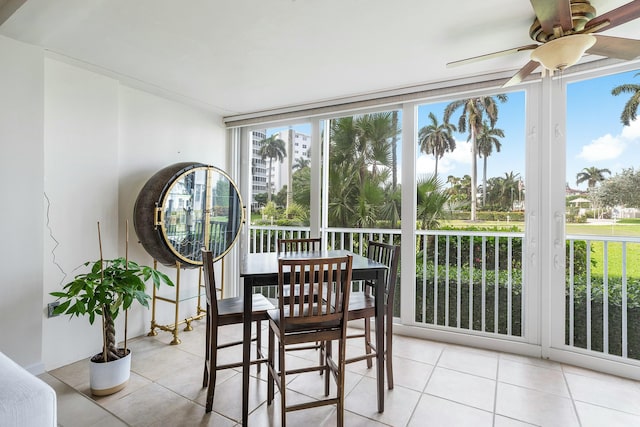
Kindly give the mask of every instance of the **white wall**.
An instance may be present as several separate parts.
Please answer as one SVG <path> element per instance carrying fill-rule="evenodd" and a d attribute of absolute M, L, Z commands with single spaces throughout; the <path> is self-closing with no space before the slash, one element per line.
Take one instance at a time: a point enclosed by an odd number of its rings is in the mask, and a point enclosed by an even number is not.
<path fill-rule="evenodd" d="M 191 160 L 215 165 L 224 169 L 226 165 L 225 131 L 220 119 L 209 112 L 123 85 L 115 79 L 49 57 L 40 49 L 0 36 L 0 139 L 3 149 L 0 158 L 0 174 L 3 184 L 3 200 L 12 201 L 0 210 L 1 261 L 0 296 L 0 350 L 35 373 L 52 369 L 88 357 L 101 349 L 100 325 L 89 326 L 87 318 L 46 317 L 46 304 L 56 299 L 48 295 L 81 271 L 76 269 L 82 262 L 99 258 L 96 222 L 100 220 L 105 258 L 124 255 L 124 233 L 126 219 L 130 224 L 130 259 L 150 265 L 151 259 L 137 242 L 132 223 L 133 205 L 140 189 L 151 175 L 164 166 L 177 162 Z M 130 313 L 129 338 L 146 333 L 149 328 L 150 312 L 138 307 Z M 182 289 L 195 294 L 197 275 L 193 269 L 182 273 Z M 173 320 L 174 306 L 158 304 L 158 321 L 169 323 Z M 191 300 L 181 304 L 181 318 L 195 314 L 195 301 Z M 175 270 L 164 268 L 170 275 L 175 276 Z"/>
<path fill-rule="evenodd" d="M 33 371 L 41 370 L 42 303 L 43 299 L 42 275 L 43 215 L 43 59 L 41 50 L 0 36 L 0 143 L 3 151 L 0 157 L 0 177 L 3 205 L 0 209 L 0 326 L 0 351 L 23 366 Z"/>
<path fill-rule="evenodd" d="M 45 190 L 48 200 L 48 215 L 45 226 L 44 289 L 46 303 L 56 299 L 48 293 L 59 289 L 76 275 L 86 270 L 76 268 L 85 262 L 98 260 L 100 256 L 96 223 L 100 222 L 104 258 L 117 257 L 118 216 L 118 83 L 111 79 L 47 58 L 45 64 Z M 43 358 L 47 370 L 99 352 L 102 340 L 100 318 L 90 327 L 87 317 L 70 319 L 67 315 L 53 318 L 45 318 L 43 324 Z"/>
<path fill-rule="evenodd" d="M 225 132 L 220 119 L 205 111 L 122 85 L 116 80 L 52 59 L 46 59 L 45 95 L 46 190 L 51 202 L 49 218 L 52 233 L 58 244 L 55 250 L 57 264 L 45 258 L 45 294 L 59 288 L 76 274 L 72 269 L 85 261 L 98 259 L 96 221 L 101 220 L 103 251 L 106 259 L 125 255 L 126 226 L 128 220 L 129 259 L 151 266 L 153 261 L 138 242 L 133 225 L 133 209 L 138 193 L 148 179 L 158 170 L 176 162 L 197 161 L 225 168 Z M 95 354 L 101 349 L 99 323 L 90 328 L 86 318 L 61 317 L 44 320 L 43 360 L 48 370 Z M 149 332 L 151 312 L 137 305 L 129 312 L 129 339 Z M 180 299 L 197 293 L 197 270 L 182 270 Z M 161 324 L 174 323 L 174 305 L 159 301 L 156 320 Z M 196 314 L 196 303 L 191 298 L 180 305 L 180 319 Z M 52 251 L 55 241 L 47 234 L 45 255 Z M 123 320 L 121 316 L 117 321 L 118 339 L 123 339 Z M 175 278 L 176 270 L 160 266 L 163 271 Z M 161 294 L 168 297 L 175 295 L 171 289 L 163 289 Z M 58 266 L 67 274 L 64 281 Z M 158 331 L 167 335 L 167 343 L 171 337 L 168 332 Z"/>

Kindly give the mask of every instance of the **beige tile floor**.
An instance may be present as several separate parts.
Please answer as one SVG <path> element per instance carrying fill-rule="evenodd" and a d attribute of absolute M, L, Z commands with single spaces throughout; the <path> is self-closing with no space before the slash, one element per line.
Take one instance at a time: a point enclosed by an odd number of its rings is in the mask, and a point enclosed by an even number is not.
<path fill-rule="evenodd" d="M 554 362 L 400 336 L 394 336 L 395 389 L 386 391 L 384 414 L 376 411 L 375 369 L 367 369 L 364 361 L 347 366 L 345 424 L 350 427 L 371 426 L 471 426 L 475 427 L 564 426 L 640 426 L 640 383 Z M 204 407 L 206 390 L 201 387 L 204 349 L 204 324 L 197 321 L 192 332 L 181 332 L 182 345 L 170 346 L 171 335 L 163 331 L 156 337 L 139 337 L 129 342 L 133 352 L 131 380 L 124 390 L 108 397 L 92 397 L 89 391 L 87 362 L 83 360 L 44 374 L 40 377 L 54 387 L 58 396 L 58 420 L 60 426 L 238 426 L 241 412 L 241 369 L 219 371 L 213 413 L 205 414 Z M 280 426 L 279 399 L 269 407 L 266 403 L 266 369 L 258 375 L 254 366 L 251 378 L 249 426 Z M 322 395 L 322 383 L 316 373 L 290 376 L 288 402 Z M 335 426 L 335 407 L 324 407 L 288 414 L 289 426 Z M 287 357 L 288 366 L 301 365 L 317 359 L 314 351 Z M 361 351 L 361 342 L 351 340 L 346 351 L 352 355 Z M 240 327 L 230 325 L 223 330 L 227 336 L 240 334 Z M 221 360 L 239 356 L 236 350 L 223 350 Z"/>

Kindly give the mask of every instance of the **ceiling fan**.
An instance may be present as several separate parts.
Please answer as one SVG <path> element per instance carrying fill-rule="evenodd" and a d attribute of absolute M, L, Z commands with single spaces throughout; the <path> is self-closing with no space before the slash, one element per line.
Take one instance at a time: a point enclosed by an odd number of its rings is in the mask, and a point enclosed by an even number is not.
<path fill-rule="evenodd" d="M 531 60 L 522 67 L 503 87 L 518 84 L 541 65 L 549 71 L 562 70 L 576 63 L 585 53 L 626 60 L 630 60 L 640 56 L 640 40 L 600 35 L 595 34 L 615 27 L 640 17 L 640 0 L 635 0 L 596 17 L 596 10 L 588 0 L 530 0 L 536 16 L 529 30 L 529 35 L 536 43 L 447 63 L 447 67 L 456 66 L 522 51 L 531 50 Z"/>

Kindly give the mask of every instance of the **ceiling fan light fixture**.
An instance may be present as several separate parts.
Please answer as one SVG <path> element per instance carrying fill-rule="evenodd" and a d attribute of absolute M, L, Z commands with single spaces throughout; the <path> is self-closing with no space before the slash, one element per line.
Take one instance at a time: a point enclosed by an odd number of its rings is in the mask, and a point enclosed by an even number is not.
<path fill-rule="evenodd" d="M 562 70 L 573 65 L 580 60 L 585 51 L 595 44 L 596 38 L 590 34 L 575 34 L 554 39 L 536 48 L 531 54 L 531 59 L 538 62 L 545 68 L 552 71 L 557 70 Z"/>

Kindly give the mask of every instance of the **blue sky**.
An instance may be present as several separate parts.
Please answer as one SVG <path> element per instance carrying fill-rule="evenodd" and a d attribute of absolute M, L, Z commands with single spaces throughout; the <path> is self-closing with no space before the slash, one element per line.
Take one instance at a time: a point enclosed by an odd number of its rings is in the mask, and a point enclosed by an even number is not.
<path fill-rule="evenodd" d="M 505 103 L 498 102 L 499 119 L 495 127 L 503 130 L 505 137 L 501 139 L 501 152 L 494 151 L 492 155 L 488 157 L 487 168 L 487 177 L 502 176 L 509 172 L 519 173 L 524 179 L 525 153 L 525 116 L 524 112 L 525 106 L 524 92 L 510 93 Z M 456 141 L 456 148 L 453 152 L 447 153 L 438 161 L 438 175 L 444 180 L 450 175 L 460 177 L 471 172 L 471 144 L 467 141 L 468 133 L 455 132 L 454 136 Z M 426 104 L 419 107 L 418 112 L 418 129 L 430 123 L 428 116 L 432 111 L 440 124 L 443 120 L 444 110 L 450 101 L 434 104 Z M 416 168 L 419 175 L 433 173 L 435 166 L 435 157 L 419 152 L 419 147 L 416 148 L 417 158 Z M 457 126 L 462 109 L 458 109 L 452 115 L 450 122 Z M 478 160 L 478 183 L 482 176 L 482 159 Z"/>
<path fill-rule="evenodd" d="M 629 94 L 611 95 L 611 89 L 621 84 L 628 83 L 640 84 L 640 76 L 634 77 L 637 72 L 633 71 L 569 84 L 567 88 L 567 125 L 566 180 L 572 188 L 586 189 L 586 183 L 576 185 L 576 175 L 586 167 L 608 168 L 614 176 L 624 168 L 640 166 L 640 123 L 636 121 L 626 128 L 620 121 L 620 113 L 629 98 Z M 488 158 L 487 177 L 500 176 L 512 171 L 525 177 L 525 126 L 524 117 L 525 99 L 524 92 L 508 93 L 508 102 L 499 103 L 499 117 L 496 127 L 504 130 L 505 136 L 501 141 L 502 145 L 500 153 L 495 152 Z M 439 161 L 438 172 L 444 176 L 452 175 L 459 176 L 470 173 L 470 146 L 466 139 L 468 134 L 455 134 L 457 149 L 452 153 L 448 153 Z M 447 102 L 421 106 L 419 110 L 419 127 L 426 125 L 429 111 L 433 111 L 440 122 Z M 433 157 L 418 153 L 418 172 L 431 173 L 434 167 Z M 478 176 L 480 181 L 482 170 L 482 161 L 478 161 Z M 460 110 L 453 115 L 452 122 L 456 125 Z"/>
<path fill-rule="evenodd" d="M 630 95 L 611 96 L 611 89 L 623 83 L 640 84 L 640 76 L 634 77 L 637 72 L 633 71 L 569 84 L 567 88 L 567 127 L 566 180 L 572 188 L 586 189 L 586 183 L 576 186 L 576 176 L 583 168 L 592 166 L 609 169 L 613 175 L 625 168 L 640 167 L 640 123 L 636 122 L 628 127 L 622 126 L 619 116 Z M 495 152 L 488 158 L 487 177 L 502 176 L 508 172 L 519 173 L 524 180 L 525 174 L 525 92 L 508 93 L 508 102 L 499 103 L 499 117 L 496 127 L 502 129 L 505 135 L 500 152 Z M 447 175 L 462 176 L 470 173 L 471 150 L 467 138 L 468 134 L 455 133 L 456 150 L 443 156 L 438 163 L 438 174 L 446 179 Z M 429 123 L 428 114 L 433 111 L 440 123 L 448 102 L 425 104 L 418 108 L 418 129 Z M 417 175 L 433 173 L 435 162 L 433 157 L 420 153 L 416 144 Z M 310 125 L 295 125 L 294 129 L 310 135 Z M 482 175 L 482 159 L 478 160 L 478 178 L 480 183 Z M 453 114 L 451 121 L 456 125 L 461 109 Z M 287 127 L 267 129 L 268 136 Z"/>
<path fill-rule="evenodd" d="M 567 181 L 575 188 L 576 175 L 585 167 L 609 168 L 613 176 L 624 168 L 640 166 L 640 122 L 636 121 L 626 128 L 620 121 L 620 115 L 630 96 L 629 94 L 611 95 L 611 89 L 619 85 L 627 83 L 640 84 L 640 76 L 634 77 L 637 71 L 633 71 L 575 83 L 568 85 L 567 94 L 568 103 L 567 120 Z M 586 188 L 586 183 L 579 187 Z"/>

